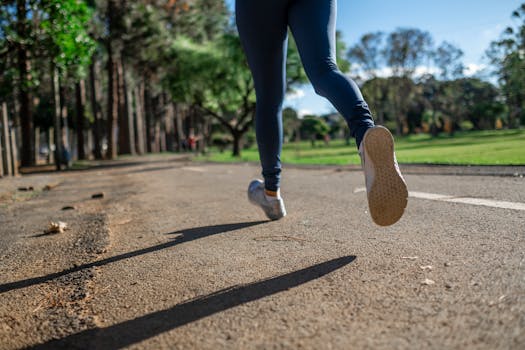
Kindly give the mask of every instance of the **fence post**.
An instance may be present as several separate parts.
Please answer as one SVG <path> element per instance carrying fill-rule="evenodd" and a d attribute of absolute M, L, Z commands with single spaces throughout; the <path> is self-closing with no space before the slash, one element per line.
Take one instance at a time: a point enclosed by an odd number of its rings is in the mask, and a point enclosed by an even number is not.
<path fill-rule="evenodd" d="M 3 161 L 4 173 L 7 177 L 12 174 L 11 153 L 11 145 L 9 139 L 9 128 L 7 110 L 7 104 L 4 102 L 2 105 L 2 126 L 3 124 L 2 133 L 2 137 L 0 137 L 4 154 Z"/>

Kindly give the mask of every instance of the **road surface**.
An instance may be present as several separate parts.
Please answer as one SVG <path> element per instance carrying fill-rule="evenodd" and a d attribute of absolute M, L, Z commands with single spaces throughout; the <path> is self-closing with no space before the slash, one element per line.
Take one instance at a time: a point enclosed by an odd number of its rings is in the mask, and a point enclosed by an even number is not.
<path fill-rule="evenodd" d="M 189 162 L 163 157 L 150 161 L 62 174 L 33 175 L 14 180 L 0 179 L 0 323 L 0 349 L 30 348 L 35 349 L 384 349 L 523 349 L 525 345 L 525 178 L 519 177 L 439 175 L 439 171 L 406 175 L 411 197 L 404 217 L 395 225 L 384 229 L 373 224 L 368 214 L 362 172 L 335 167 L 311 169 L 285 167 L 282 191 L 289 216 L 272 223 L 246 199 L 246 186 L 260 171 L 253 165 L 216 165 Z M 49 221 L 64 220 L 70 228 L 60 234 L 42 235 Z M 34 186 L 36 194 L 21 195 L 16 187 Z M 52 184 L 50 191 L 38 191 L 46 184 Z M 91 198 L 92 194 L 103 192 L 104 198 Z"/>

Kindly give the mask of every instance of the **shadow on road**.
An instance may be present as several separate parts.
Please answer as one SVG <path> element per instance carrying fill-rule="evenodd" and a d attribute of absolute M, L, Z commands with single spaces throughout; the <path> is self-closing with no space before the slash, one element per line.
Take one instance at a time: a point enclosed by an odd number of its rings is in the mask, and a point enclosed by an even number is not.
<path fill-rule="evenodd" d="M 269 296 L 292 288 L 316 279 L 349 264 L 355 260 L 356 256 L 344 256 L 289 273 L 275 277 L 243 285 L 236 286 L 223 290 L 179 304 L 171 308 L 151 313 L 140 317 L 107 327 L 87 330 L 79 333 L 70 335 L 64 338 L 37 345 L 28 349 L 119 349 L 145 340 L 160 334 L 231 308 Z"/>
<path fill-rule="evenodd" d="M 18 289 L 46 282 L 69 274 L 94 267 L 104 266 L 104 265 L 126 259 L 172 247 L 176 245 L 213 235 L 224 233 L 249 227 L 265 223 L 269 221 L 257 221 L 253 222 L 247 222 L 227 224 L 207 226 L 177 231 L 168 234 L 176 234 L 180 235 L 167 242 L 153 246 L 114 256 L 104 259 L 80 265 L 58 272 L 38 277 L 31 278 L 14 282 L 7 283 L 0 285 L 0 294 L 11 290 Z"/>

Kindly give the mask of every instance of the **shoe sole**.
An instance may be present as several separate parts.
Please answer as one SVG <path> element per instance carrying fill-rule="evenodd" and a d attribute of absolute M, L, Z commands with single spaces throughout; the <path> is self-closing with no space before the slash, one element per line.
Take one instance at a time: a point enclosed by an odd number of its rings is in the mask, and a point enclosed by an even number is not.
<path fill-rule="evenodd" d="M 397 222 L 402 216 L 407 205 L 408 192 L 406 184 L 394 166 L 394 141 L 390 132 L 385 127 L 376 127 L 367 132 L 364 142 L 365 151 L 373 166 L 375 174 L 373 183 L 367 196 L 369 205 L 370 213 L 374 222 L 381 226 L 388 226 Z"/>

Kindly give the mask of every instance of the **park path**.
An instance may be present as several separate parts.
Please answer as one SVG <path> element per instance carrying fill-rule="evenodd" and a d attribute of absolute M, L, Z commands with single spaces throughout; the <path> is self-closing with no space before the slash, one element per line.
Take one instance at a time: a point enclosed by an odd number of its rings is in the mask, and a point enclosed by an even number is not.
<path fill-rule="evenodd" d="M 98 250 L 80 249 L 74 266 L 68 268 L 66 260 L 32 272 L 10 265 L 16 273 L 3 277 L 0 297 L 11 302 L 27 300 L 29 293 L 43 293 L 42 287 L 64 288 L 58 281 L 74 274 L 89 274 L 79 279 L 87 296 L 61 313 L 68 315 L 82 314 L 80 323 L 59 324 L 61 332 L 48 333 L 53 326 L 37 328 L 35 336 L 25 337 L 27 317 L 20 317 L 20 323 L 3 321 L 11 328 L 7 349 L 26 344 L 45 349 L 69 348 L 90 349 L 250 349 L 449 348 L 520 349 L 525 343 L 525 210 L 413 197 L 401 222 L 387 229 L 375 226 L 368 217 L 362 173 L 338 168 L 284 169 L 283 193 L 289 215 L 279 222 L 270 222 L 246 200 L 246 187 L 250 179 L 258 176 L 258 168 L 250 165 L 214 165 L 169 161 L 158 162 L 71 174 L 65 182 L 62 197 L 104 191 L 106 197 L 95 205 L 90 199 L 78 211 L 82 214 L 104 214 L 100 235 L 92 239 Z M 407 175 L 410 192 L 444 195 L 448 198 L 474 198 L 496 202 L 525 203 L 525 179 L 517 177 L 418 175 Z M 41 246 L 60 241 L 64 251 L 73 249 L 75 240 L 58 235 L 41 237 Z M 6 304 L 0 308 L 0 316 L 5 317 L 10 308 L 22 314 L 33 311 Z M 87 233 L 73 228 L 68 235 L 85 237 Z M 46 313 L 62 306 L 47 304 L 41 307 Z M 38 198 L 46 201 L 53 191 Z M 96 183 L 90 182 L 93 174 L 98 174 Z M 0 328 L 0 336 L 8 334 Z"/>

